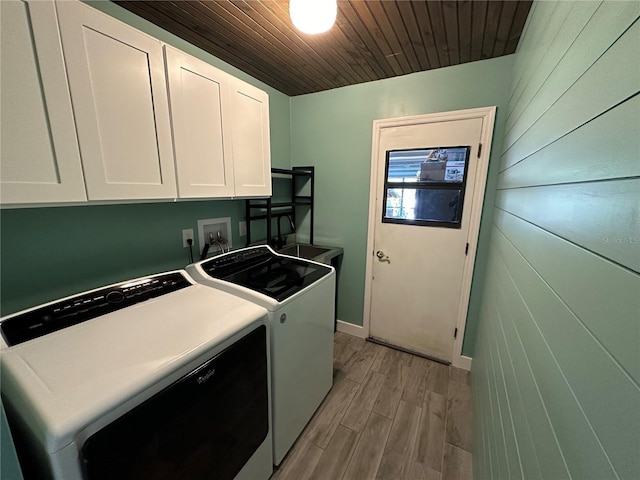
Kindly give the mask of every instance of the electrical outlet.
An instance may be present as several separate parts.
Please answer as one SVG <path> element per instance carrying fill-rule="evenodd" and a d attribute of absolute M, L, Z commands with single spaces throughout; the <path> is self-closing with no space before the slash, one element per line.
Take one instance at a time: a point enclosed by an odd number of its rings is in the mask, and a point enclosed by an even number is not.
<path fill-rule="evenodd" d="M 246 226 L 246 221 L 240 221 L 239 224 L 239 236 L 245 236 L 247 235 Z"/>
<path fill-rule="evenodd" d="M 194 230 L 192 229 L 183 229 L 182 231 L 183 247 L 187 248 L 189 247 L 188 240 L 191 240 L 193 245 L 194 235 Z"/>

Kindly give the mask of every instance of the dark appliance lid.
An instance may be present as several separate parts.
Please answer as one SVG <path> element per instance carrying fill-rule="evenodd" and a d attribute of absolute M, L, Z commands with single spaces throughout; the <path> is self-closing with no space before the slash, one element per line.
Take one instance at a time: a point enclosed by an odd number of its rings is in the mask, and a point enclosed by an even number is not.
<path fill-rule="evenodd" d="M 327 275 L 331 273 L 332 268 L 302 259 L 289 257 L 276 254 L 266 246 L 243 250 L 229 254 L 216 257 L 202 263 L 201 267 L 211 277 L 245 287 L 273 298 L 281 302 Z"/>

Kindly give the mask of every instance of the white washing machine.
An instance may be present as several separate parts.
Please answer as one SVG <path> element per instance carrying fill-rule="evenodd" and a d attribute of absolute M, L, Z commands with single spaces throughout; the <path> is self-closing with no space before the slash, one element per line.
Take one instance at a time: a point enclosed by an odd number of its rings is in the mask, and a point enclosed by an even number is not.
<path fill-rule="evenodd" d="M 196 281 L 238 296 L 266 308 L 269 312 L 271 351 L 272 404 L 274 464 L 278 466 L 333 385 L 333 342 L 335 311 L 335 270 L 330 266 L 294 257 L 279 255 L 266 245 L 238 250 L 187 266 L 186 270 Z"/>
<path fill-rule="evenodd" d="M 26 480 L 48 478 L 57 480 L 192 479 L 199 478 L 268 480 L 272 472 L 272 444 L 270 428 L 270 391 L 267 310 L 245 300 L 195 283 L 184 271 L 173 271 L 97 289 L 11 315 L 0 320 L 1 394 Z"/>

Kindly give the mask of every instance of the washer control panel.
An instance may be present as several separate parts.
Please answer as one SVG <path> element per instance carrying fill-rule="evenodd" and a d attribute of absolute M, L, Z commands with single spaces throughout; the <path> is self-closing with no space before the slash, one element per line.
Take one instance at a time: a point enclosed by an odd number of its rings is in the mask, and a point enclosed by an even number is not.
<path fill-rule="evenodd" d="M 191 286 L 190 282 L 179 271 L 152 276 L 115 285 L 77 295 L 64 300 L 33 309 L 7 318 L 0 323 L 0 331 L 8 346 L 13 346 L 92 319 L 153 298 Z"/>

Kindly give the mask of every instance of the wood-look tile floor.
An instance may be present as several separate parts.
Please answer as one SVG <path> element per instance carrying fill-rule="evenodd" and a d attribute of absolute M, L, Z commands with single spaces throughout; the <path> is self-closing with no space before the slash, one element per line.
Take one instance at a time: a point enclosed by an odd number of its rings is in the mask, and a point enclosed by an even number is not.
<path fill-rule="evenodd" d="M 337 332 L 335 336 L 334 367 L 334 385 L 316 413 L 274 474 L 271 480 L 466 480 L 472 478 L 471 431 L 471 401 L 469 373 L 465 371 Z"/>

